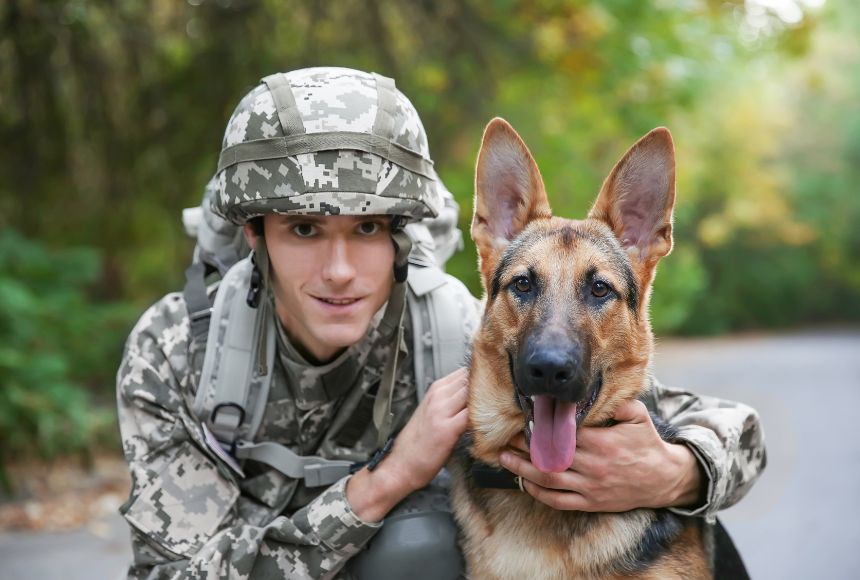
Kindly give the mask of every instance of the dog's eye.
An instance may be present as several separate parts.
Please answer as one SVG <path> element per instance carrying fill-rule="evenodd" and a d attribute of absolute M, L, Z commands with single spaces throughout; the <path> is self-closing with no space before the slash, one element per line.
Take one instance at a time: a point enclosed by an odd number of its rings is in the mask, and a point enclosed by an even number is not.
<path fill-rule="evenodd" d="M 514 285 L 517 291 L 521 293 L 528 293 L 531 289 L 531 283 L 529 279 L 525 276 L 521 276 L 516 279 Z"/>
<path fill-rule="evenodd" d="M 594 281 L 592 284 L 591 291 L 592 295 L 598 298 L 606 297 L 610 290 L 609 285 L 601 281 Z"/>

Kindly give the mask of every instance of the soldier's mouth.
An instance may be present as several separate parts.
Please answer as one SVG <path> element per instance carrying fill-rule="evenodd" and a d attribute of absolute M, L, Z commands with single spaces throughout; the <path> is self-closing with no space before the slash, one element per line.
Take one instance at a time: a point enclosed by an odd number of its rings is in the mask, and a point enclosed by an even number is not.
<path fill-rule="evenodd" d="M 335 298 L 331 298 L 315 297 L 319 300 L 328 304 L 337 305 L 347 305 L 352 304 L 360 300 L 360 298 L 343 298 L 339 299 Z"/>
<path fill-rule="evenodd" d="M 336 313 L 339 312 L 348 312 L 357 307 L 363 301 L 363 297 L 334 297 L 316 296 L 312 295 L 312 298 L 325 310 Z"/>

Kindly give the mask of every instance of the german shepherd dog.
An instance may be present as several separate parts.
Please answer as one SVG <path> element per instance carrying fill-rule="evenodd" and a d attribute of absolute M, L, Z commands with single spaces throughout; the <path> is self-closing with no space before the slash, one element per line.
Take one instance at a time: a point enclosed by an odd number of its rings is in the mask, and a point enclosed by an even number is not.
<path fill-rule="evenodd" d="M 531 153 L 514 129 L 502 119 L 493 119 L 486 128 L 477 162 L 474 213 L 470 232 L 477 246 L 486 307 L 474 342 L 470 364 L 469 427 L 450 466 L 453 475 L 452 498 L 470 578 L 518 579 L 619 578 L 709 578 L 711 574 L 705 553 L 702 528 L 697 518 L 682 518 L 667 510 L 639 509 L 621 513 L 594 513 L 555 510 L 517 490 L 480 488 L 473 471 L 476 464 L 498 469 L 500 455 L 517 433 L 525 433 L 532 463 L 543 472 L 561 472 L 570 466 L 575 452 L 577 426 L 609 426 L 614 409 L 622 402 L 641 397 L 650 386 L 648 368 L 653 339 L 646 308 L 657 262 L 672 249 L 672 211 L 675 197 L 674 148 L 669 131 L 662 127 L 651 131 L 630 148 L 607 177 L 587 218 L 581 221 L 552 216 L 541 175 Z"/>

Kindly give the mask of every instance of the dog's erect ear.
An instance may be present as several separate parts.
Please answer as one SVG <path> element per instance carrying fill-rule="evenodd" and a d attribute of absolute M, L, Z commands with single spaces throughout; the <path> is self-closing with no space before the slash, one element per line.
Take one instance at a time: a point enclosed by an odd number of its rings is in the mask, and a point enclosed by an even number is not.
<path fill-rule="evenodd" d="M 651 131 L 632 146 L 615 166 L 605 181 L 588 217 L 605 222 L 614 232 L 630 256 L 634 266 L 639 272 L 641 280 L 645 286 L 650 283 L 654 267 L 659 259 L 669 253 L 672 247 L 672 215 L 675 198 L 675 164 L 674 147 L 670 131 L 661 127 Z"/>
<path fill-rule="evenodd" d="M 480 268 L 486 289 L 501 254 L 507 246 L 532 220 L 550 218 L 551 213 L 542 178 L 533 157 L 516 131 L 502 118 L 494 118 L 486 127 L 478 157 L 476 169 L 474 211 L 471 227 L 471 235 L 478 249 Z"/>

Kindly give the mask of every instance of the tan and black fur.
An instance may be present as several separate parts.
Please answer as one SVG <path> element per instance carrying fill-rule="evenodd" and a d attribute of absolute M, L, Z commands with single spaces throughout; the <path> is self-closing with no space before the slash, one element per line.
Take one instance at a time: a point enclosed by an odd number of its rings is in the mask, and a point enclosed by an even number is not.
<path fill-rule="evenodd" d="M 477 163 L 475 206 L 471 233 L 478 249 L 480 270 L 485 291 L 485 310 L 470 362 L 469 426 L 466 444 L 451 464 L 454 477 L 452 495 L 470 578 L 710 578 L 699 522 L 662 510 L 640 509 L 623 513 L 592 513 L 555 510 L 516 490 L 478 488 L 468 471 L 475 460 L 498 468 L 500 455 L 513 437 L 524 430 L 524 412 L 516 394 L 525 363 L 524 352 L 534 353 L 550 347 L 573 359 L 558 395 L 585 407 L 582 425 L 606 425 L 618 403 L 640 397 L 649 387 L 648 367 L 653 340 L 646 308 L 657 262 L 672 249 L 672 214 L 675 198 L 674 149 L 669 130 L 657 128 L 638 141 L 612 169 L 586 219 L 578 221 L 552 216 L 541 175 L 526 145 L 506 121 L 494 118 L 485 131 Z"/>

